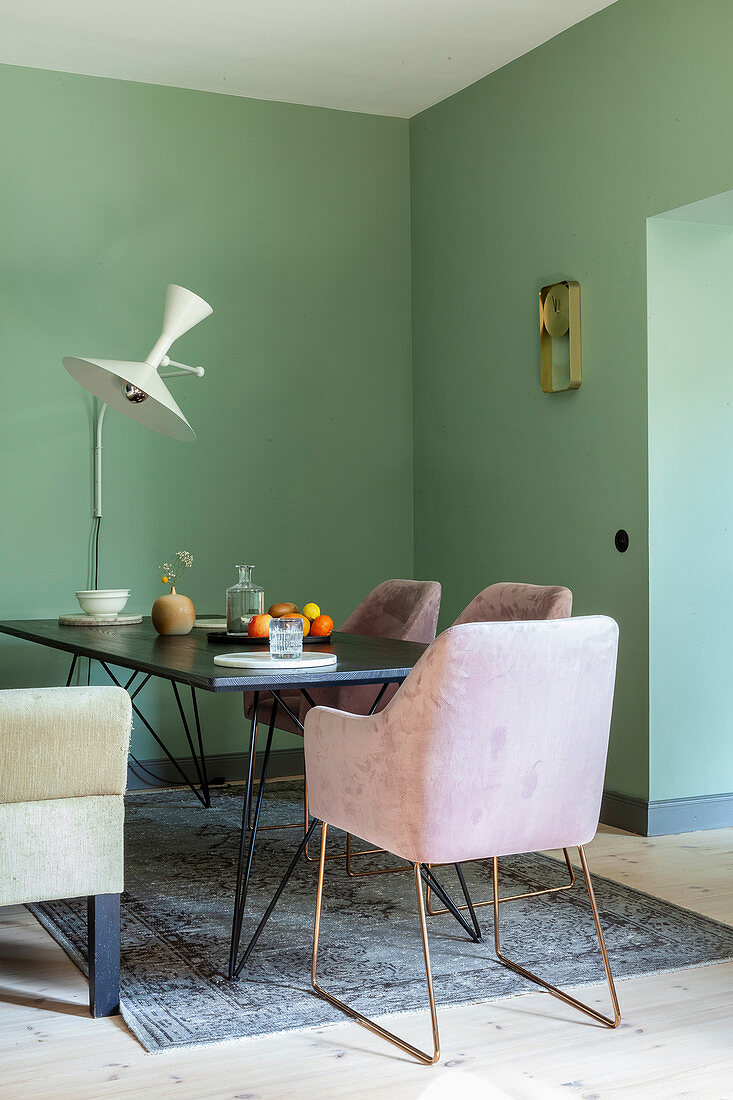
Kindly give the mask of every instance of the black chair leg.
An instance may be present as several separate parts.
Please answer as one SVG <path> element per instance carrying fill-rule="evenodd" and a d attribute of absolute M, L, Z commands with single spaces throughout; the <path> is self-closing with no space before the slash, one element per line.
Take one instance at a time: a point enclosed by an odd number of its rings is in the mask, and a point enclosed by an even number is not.
<path fill-rule="evenodd" d="M 91 1016 L 96 1018 L 112 1015 L 119 1011 L 120 984 L 120 894 L 101 894 L 87 897 L 88 941 L 89 999 Z"/>

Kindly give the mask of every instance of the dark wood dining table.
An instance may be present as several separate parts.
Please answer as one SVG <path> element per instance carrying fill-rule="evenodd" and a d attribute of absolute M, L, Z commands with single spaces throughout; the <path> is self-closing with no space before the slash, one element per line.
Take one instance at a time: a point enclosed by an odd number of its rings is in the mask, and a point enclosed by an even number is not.
<path fill-rule="evenodd" d="M 64 626 L 54 619 L 0 621 L 0 633 L 70 654 L 71 662 L 66 684 L 70 686 L 81 657 L 97 663 L 112 682 L 130 692 L 134 712 L 205 808 L 211 806 L 205 747 L 196 694 L 197 690 L 219 693 L 250 693 L 253 701 L 248 737 L 249 742 L 237 874 L 235 885 L 228 976 L 237 977 L 263 926 L 262 920 L 242 959 L 237 960 L 257 832 L 261 803 L 278 708 L 282 708 L 302 729 L 302 724 L 281 689 L 300 692 L 311 706 L 311 688 L 344 685 L 375 685 L 374 713 L 389 685 L 402 683 L 427 647 L 421 643 L 335 632 L 322 644 L 309 645 L 307 652 L 336 654 L 336 664 L 308 670 L 254 671 L 216 666 L 213 657 L 233 648 L 221 642 L 209 641 L 205 630 L 195 629 L 185 636 L 159 636 L 148 618 L 138 625 Z M 152 677 L 170 682 L 191 754 L 194 777 L 189 776 L 169 750 L 135 700 Z M 256 740 L 259 699 L 263 692 L 271 693 L 274 704 L 270 710 L 268 736 L 252 821 L 250 815 L 255 774 Z M 301 856 L 316 823 L 315 819 L 305 831 L 291 868 Z M 188 687 L 191 701 L 187 715 L 179 689 Z M 267 644 L 247 650 L 266 652 Z M 127 678 L 118 670 L 127 670 Z"/>

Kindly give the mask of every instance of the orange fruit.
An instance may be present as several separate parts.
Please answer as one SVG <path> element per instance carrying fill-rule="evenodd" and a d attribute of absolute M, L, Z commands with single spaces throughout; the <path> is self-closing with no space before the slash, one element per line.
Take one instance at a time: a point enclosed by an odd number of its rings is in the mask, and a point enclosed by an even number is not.
<path fill-rule="evenodd" d="M 327 636 L 331 634 L 334 626 L 332 618 L 326 614 L 321 614 L 311 623 L 311 633 L 315 636 Z"/>
<path fill-rule="evenodd" d="M 256 638 L 269 638 L 269 628 L 272 617 L 268 614 L 259 614 L 253 616 L 248 626 L 247 632 L 249 637 Z"/>
<path fill-rule="evenodd" d="M 303 630 L 303 636 L 305 637 L 310 633 L 311 627 L 310 620 L 305 615 L 298 613 L 289 613 L 279 617 L 287 619 L 301 619 Z"/>

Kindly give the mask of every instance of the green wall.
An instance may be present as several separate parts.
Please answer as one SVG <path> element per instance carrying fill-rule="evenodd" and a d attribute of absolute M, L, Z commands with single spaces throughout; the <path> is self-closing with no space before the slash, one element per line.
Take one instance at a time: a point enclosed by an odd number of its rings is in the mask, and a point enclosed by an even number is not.
<path fill-rule="evenodd" d="M 0 357 L 3 385 L 0 407 L 0 495 L 4 522 L 0 547 L 0 618 L 51 617 L 75 607 L 74 591 L 86 586 L 91 505 L 92 398 L 61 368 L 62 355 L 144 358 L 159 332 L 166 283 L 175 281 L 196 291 L 213 305 L 215 314 L 173 346 L 174 358 L 206 365 L 205 380 L 177 379 L 170 386 L 199 437 L 192 446 L 165 439 L 110 411 L 105 422 L 105 484 L 100 585 L 133 587 L 129 608 L 146 612 L 162 589 L 157 565 L 181 546 L 194 552 L 196 563 L 181 587 L 205 613 L 222 610 L 224 588 L 235 580 L 234 563 L 252 561 L 268 599 L 317 600 L 338 622 L 373 585 L 387 576 L 413 575 L 409 173 L 407 121 L 5 66 L 0 68 L 0 303 Z M 63 683 L 68 661 L 37 646 L 2 641 L 3 686 Z M 233 751 L 243 748 L 241 705 L 233 696 L 203 700 L 210 751 Z M 160 715 L 153 684 L 148 701 L 173 741 L 178 732 L 169 706 Z M 158 754 L 138 730 L 133 749 L 144 758 Z"/>
<path fill-rule="evenodd" d="M 659 798 L 712 793 L 732 786 L 725 769 L 703 766 L 688 743 L 695 683 L 690 681 L 677 725 L 660 709 L 649 749 L 649 598 L 647 398 L 646 220 L 731 187 L 732 178 L 733 6 L 726 0 L 620 0 L 607 9 L 414 119 L 406 121 L 10 67 L 0 67 L 2 174 L 0 178 L 0 352 L 4 368 L 0 426 L 3 516 L 0 596 L 2 617 L 52 616 L 73 606 L 73 591 L 87 581 L 93 401 L 61 370 L 63 354 L 141 357 L 157 335 L 166 282 L 179 281 L 213 302 L 215 315 L 175 345 L 178 358 L 207 365 L 206 380 L 171 383 L 200 439 L 190 447 L 156 436 L 111 412 L 105 429 L 105 507 L 101 584 L 133 586 L 132 607 L 146 611 L 160 589 L 156 565 L 178 547 L 191 548 L 197 561 L 184 586 L 203 611 L 219 611 L 236 561 L 253 560 L 269 598 L 318 601 L 338 619 L 379 579 L 398 574 L 440 578 L 444 585 L 443 625 L 483 586 L 500 578 L 569 584 L 577 613 L 611 612 L 622 625 L 620 666 L 607 786 L 623 794 Z M 543 395 L 539 385 L 537 293 L 541 286 L 564 276 L 581 281 L 584 384 L 578 393 Z M 58 683 L 66 661 L 31 646 L 3 641 L 4 683 Z M 243 732 L 234 699 L 206 699 L 205 721 L 211 751 L 239 750 Z M 170 707 L 152 696 L 153 711 L 174 738 Z M 621 557 L 612 542 L 617 527 L 629 529 L 632 548 Z M 138 732 L 135 747 L 143 757 L 154 752 Z M 724 736 L 722 708 L 714 727 Z"/>
<path fill-rule="evenodd" d="M 576 613 L 612 613 L 621 625 L 620 667 L 606 786 L 619 792 L 645 798 L 649 796 L 646 283 L 646 218 L 732 186 L 733 146 L 729 140 L 733 102 L 733 6 L 726 0 L 620 0 L 615 4 L 411 121 L 415 527 L 415 574 L 440 577 L 444 584 L 443 617 L 447 623 L 479 588 L 499 578 L 564 583 L 574 589 Z M 582 297 L 583 385 L 579 392 L 545 396 L 540 390 L 537 292 L 542 285 L 563 277 L 580 280 Z M 613 534 L 621 526 L 630 531 L 631 547 L 623 557 L 614 549 Z M 703 794 L 703 780 L 693 772 L 685 785 L 685 795 Z"/>
<path fill-rule="evenodd" d="M 650 714 L 652 799 L 678 798 L 689 793 L 714 794 L 733 790 L 733 739 L 731 735 L 731 623 L 733 619 L 733 590 L 728 582 L 733 560 L 733 373 L 731 366 L 731 302 L 733 298 L 733 192 L 727 193 L 727 211 L 719 201 L 697 203 L 678 212 L 680 218 L 658 217 L 650 220 L 648 230 L 650 582 Z M 705 224 L 691 220 L 708 216 L 726 224 Z"/>

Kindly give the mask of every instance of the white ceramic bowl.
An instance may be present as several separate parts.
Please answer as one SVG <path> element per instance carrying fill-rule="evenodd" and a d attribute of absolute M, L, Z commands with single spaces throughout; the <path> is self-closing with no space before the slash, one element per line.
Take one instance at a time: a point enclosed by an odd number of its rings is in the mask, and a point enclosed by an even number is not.
<path fill-rule="evenodd" d="M 77 591 L 76 596 L 83 611 L 93 617 L 106 617 L 116 615 L 123 610 L 130 595 L 131 589 L 118 589 L 116 590 L 99 590 Z"/>

